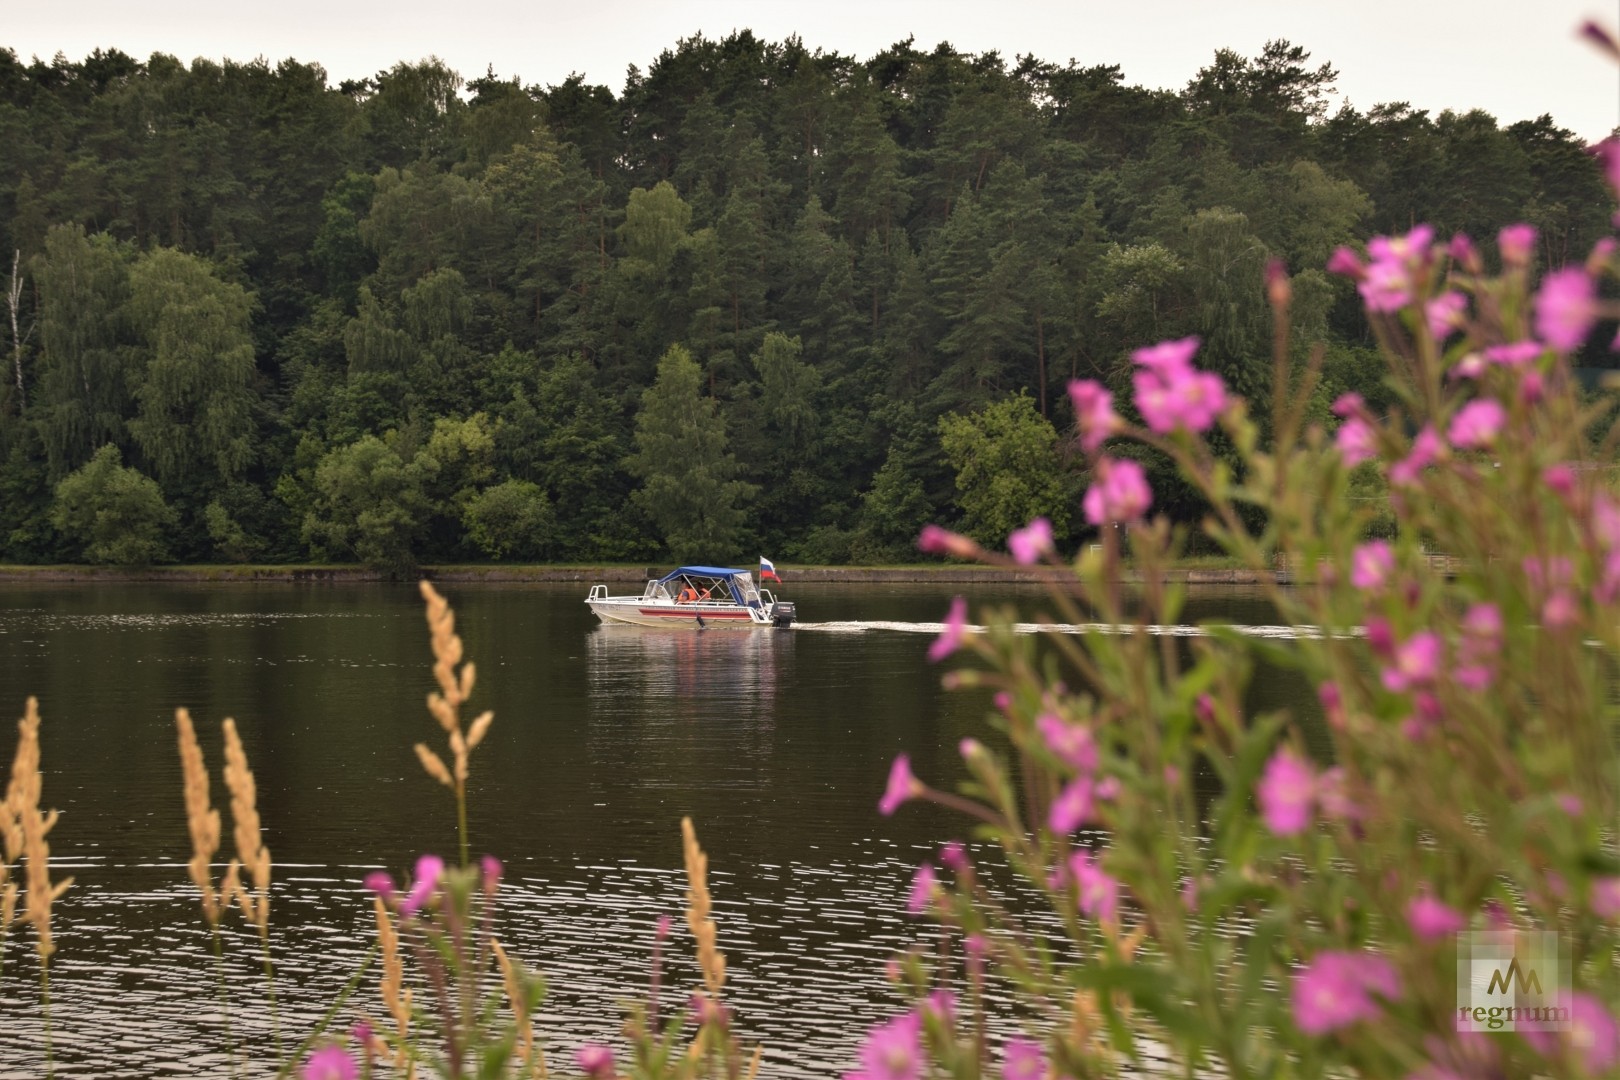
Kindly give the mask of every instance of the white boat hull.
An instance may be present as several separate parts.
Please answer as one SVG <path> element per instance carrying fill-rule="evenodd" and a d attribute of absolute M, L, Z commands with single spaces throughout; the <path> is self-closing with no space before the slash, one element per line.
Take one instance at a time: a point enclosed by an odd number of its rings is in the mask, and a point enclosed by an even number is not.
<path fill-rule="evenodd" d="M 749 609 L 735 605 L 710 603 L 682 604 L 645 600 L 641 598 L 615 598 L 587 601 L 591 610 L 604 621 L 644 626 L 687 627 L 698 629 L 746 629 L 772 626 L 770 619 L 762 614 L 757 620 Z"/>

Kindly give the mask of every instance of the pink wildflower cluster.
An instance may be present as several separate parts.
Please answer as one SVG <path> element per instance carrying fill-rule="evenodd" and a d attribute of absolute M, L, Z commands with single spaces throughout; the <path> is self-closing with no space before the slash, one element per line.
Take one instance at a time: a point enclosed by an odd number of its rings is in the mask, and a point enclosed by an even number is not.
<path fill-rule="evenodd" d="M 1457 643 L 1456 661 L 1452 669 L 1452 680 L 1465 689 L 1481 692 L 1490 686 L 1494 678 L 1495 663 L 1501 652 L 1504 627 L 1500 611 L 1494 604 L 1482 602 L 1470 605 L 1461 622 L 1461 635 Z"/>
<path fill-rule="evenodd" d="M 1088 453 L 1095 453 L 1108 438 L 1124 428 L 1123 420 L 1114 412 L 1112 394 L 1095 380 L 1072 380 L 1067 388 L 1076 416 L 1082 448 Z"/>
<path fill-rule="evenodd" d="M 966 633 L 966 620 L 967 610 L 965 598 L 956 595 L 952 601 L 947 613 L 941 634 L 931 645 L 927 654 L 930 662 L 939 662 L 952 654 L 959 648 Z"/>
<path fill-rule="evenodd" d="M 1569 995 L 1566 1002 L 1570 1012 L 1570 1027 L 1563 1032 L 1534 1028 L 1520 1031 L 1527 1042 L 1545 1057 L 1552 1057 L 1572 1051 L 1579 1058 L 1586 1073 L 1594 1076 L 1607 1073 L 1620 1059 L 1620 1028 L 1600 999 L 1588 994 L 1576 992 Z"/>
<path fill-rule="evenodd" d="M 1091 730 L 1083 725 L 1069 723 L 1053 713 L 1043 713 L 1036 721 L 1036 726 L 1047 746 L 1056 757 L 1079 773 L 1065 785 L 1049 809 L 1048 825 L 1055 832 L 1067 835 L 1092 820 L 1096 791 L 1095 774 L 1098 764 L 1098 750 Z"/>
<path fill-rule="evenodd" d="M 392 877 L 385 872 L 379 871 L 367 875 L 364 880 L 364 887 L 379 896 L 385 904 L 396 905 L 401 917 L 411 917 L 424 908 L 436 897 L 445 868 L 443 860 L 436 855 L 425 854 L 418 859 L 410 887 L 402 897 L 397 894 Z"/>
<path fill-rule="evenodd" d="M 1200 345 L 1197 337 L 1190 337 L 1137 350 L 1131 356 L 1140 369 L 1133 376 L 1136 405 L 1150 430 L 1164 435 L 1182 427 L 1195 433 L 1207 431 L 1226 406 L 1226 388 L 1219 375 L 1194 369 L 1190 361 Z"/>
<path fill-rule="evenodd" d="M 1433 683 L 1439 675 L 1443 658 L 1443 642 L 1438 634 L 1428 630 L 1418 631 L 1404 641 L 1396 641 L 1386 620 L 1374 617 L 1368 620 L 1367 635 L 1372 651 L 1385 665 L 1381 672 L 1381 681 L 1386 689 L 1397 694 L 1423 688 Z"/>
<path fill-rule="evenodd" d="M 1328 263 L 1328 270 L 1357 280 L 1358 288 L 1369 311 L 1384 313 L 1396 312 L 1413 302 L 1433 261 L 1433 229 L 1427 225 L 1419 225 L 1403 237 L 1375 236 L 1367 245 L 1368 262 L 1364 263 L 1352 250 L 1341 247 L 1334 252 Z"/>
<path fill-rule="evenodd" d="M 612 1049 L 602 1044 L 590 1043 L 578 1048 L 575 1053 L 575 1061 L 581 1071 L 594 1080 L 609 1080 L 615 1073 L 614 1055 Z"/>
<path fill-rule="evenodd" d="M 1590 519 L 1591 530 L 1598 547 L 1603 553 L 1604 559 L 1596 595 L 1599 602 L 1608 603 L 1620 596 L 1620 506 L 1600 491 L 1592 497 Z"/>
<path fill-rule="evenodd" d="M 1080 849 L 1072 853 L 1068 862 L 1068 873 L 1077 890 L 1078 909 L 1084 914 L 1106 924 L 1113 924 L 1116 920 L 1119 898 L 1119 882 L 1102 869 L 1100 861 L 1094 858 L 1088 850 Z"/>
<path fill-rule="evenodd" d="M 1140 519 L 1152 504 L 1152 493 L 1142 467 L 1134 461 L 1104 457 L 1098 460 L 1095 472 L 1095 481 L 1084 496 L 1083 507 L 1088 523 L 1099 526 L 1114 522 L 1132 522 Z"/>
<path fill-rule="evenodd" d="M 1426 425 L 1415 438 L 1407 457 L 1389 467 L 1388 476 L 1391 483 L 1398 486 L 1411 487 L 1416 485 L 1424 469 L 1438 461 L 1444 456 L 1447 448 L 1444 442 L 1435 431 L 1432 425 Z"/>
<path fill-rule="evenodd" d="M 1394 550 L 1388 542 L 1383 540 L 1374 540 L 1356 547 L 1352 553 L 1351 582 L 1358 589 L 1375 592 L 1384 589 L 1394 576 L 1396 565 Z"/>
<path fill-rule="evenodd" d="M 1325 817 L 1354 819 L 1360 816 L 1358 810 L 1344 794 L 1344 771 L 1336 766 L 1319 775 L 1312 765 L 1298 756 L 1290 747 L 1280 747 L 1268 762 L 1257 789 L 1262 817 L 1269 831 L 1279 836 L 1296 835 L 1308 829 L 1318 809 Z"/>
<path fill-rule="evenodd" d="M 1408 924 L 1416 937 L 1424 941 L 1437 941 L 1467 928 L 1468 920 L 1463 914 L 1435 897 L 1425 887 L 1407 905 Z"/>
<path fill-rule="evenodd" d="M 925 1072 L 925 1061 L 922 1041 L 923 1019 L 920 1010 L 913 1010 L 870 1029 L 860 1051 L 861 1069 L 844 1075 L 844 1080 L 918 1080 Z"/>
<path fill-rule="evenodd" d="M 358 1065 L 348 1050 L 338 1045 L 328 1045 L 313 1051 L 306 1061 L 301 1073 L 303 1080 L 355 1080 L 359 1075 Z"/>
<path fill-rule="evenodd" d="M 1500 403 L 1490 398 L 1482 398 L 1467 402 L 1453 417 L 1446 436 L 1453 445 L 1460 449 L 1484 449 L 1493 445 L 1506 421 L 1506 412 Z"/>
<path fill-rule="evenodd" d="M 1322 1035 L 1356 1023 L 1378 1018 L 1382 1011 L 1375 997 L 1388 1001 L 1400 998 L 1401 989 L 1398 975 L 1392 964 L 1381 956 L 1365 952 L 1325 951 L 1317 955 L 1295 979 L 1292 999 L 1294 1019 L 1300 1030 L 1309 1035 Z"/>
<path fill-rule="evenodd" d="M 1364 401 L 1360 395 L 1352 392 L 1340 396 L 1333 404 L 1332 411 L 1343 420 L 1335 437 L 1335 444 L 1346 468 L 1352 469 L 1360 464 L 1377 456 L 1376 435 L 1367 415 Z"/>
<path fill-rule="evenodd" d="M 1031 565 L 1055 551 L 1053 532 L 1050 521 L 1044 517 L 1037 517 L 1022 529 L 1014 530 L 1008 537 L 1008 548 L 1015 561 L 1022 565 Z"/>
<path fill-rule="evenodd" d="M 1583 267 L 1575 266 L 1551 272 L 1543 278 L 1534 302 L 1535 324 L 1538 337 L 1553 348 L 1566 353 L 1579 348 L 1587 339 L 1597 318 L 1597 291 L 1595 281 Z"/>

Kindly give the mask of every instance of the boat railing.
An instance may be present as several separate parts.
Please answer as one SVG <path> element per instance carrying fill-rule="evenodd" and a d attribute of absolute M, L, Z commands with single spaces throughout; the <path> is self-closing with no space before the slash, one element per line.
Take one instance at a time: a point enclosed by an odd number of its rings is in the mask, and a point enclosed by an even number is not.
<path fill-rule="evenodd" d="M 607 586 L 602 584 L 592 585 L 586 601 L 603 600 L 608 599 Z"/>

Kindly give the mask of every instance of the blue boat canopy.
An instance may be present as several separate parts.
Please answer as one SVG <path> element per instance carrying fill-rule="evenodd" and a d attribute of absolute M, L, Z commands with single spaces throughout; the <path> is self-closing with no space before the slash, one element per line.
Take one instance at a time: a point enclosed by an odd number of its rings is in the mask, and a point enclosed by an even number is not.
<path fill-rule="evenodd" d="M 687 566 L 678 568 L 659 580 L 661 583 L 668 582 L 686 574 L 711 577 L 729 577 L 739 575 L 747 575 L 751 571 L 735 569 L 700 566 Z"/>

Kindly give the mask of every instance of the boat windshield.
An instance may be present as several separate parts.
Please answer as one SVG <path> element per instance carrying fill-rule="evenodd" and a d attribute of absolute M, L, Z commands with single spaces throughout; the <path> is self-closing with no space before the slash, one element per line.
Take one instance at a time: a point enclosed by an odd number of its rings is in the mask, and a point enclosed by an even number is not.
<path fill-rule="evenodd" d="M 757 607 L 760 599 L 748 571 L 703 567 L 682 567 L 672 572 L 657 582 L 668 594 L 676 597 L 678 602 L 707 601 Z"/>

